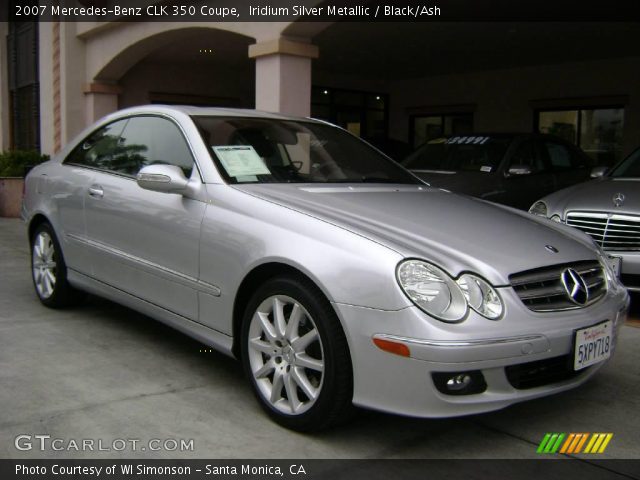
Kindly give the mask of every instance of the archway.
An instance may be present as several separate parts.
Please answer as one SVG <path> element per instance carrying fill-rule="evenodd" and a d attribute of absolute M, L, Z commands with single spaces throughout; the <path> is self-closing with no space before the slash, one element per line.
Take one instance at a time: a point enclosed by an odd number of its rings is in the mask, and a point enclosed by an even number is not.
<path fill-rule="evenodd" d="M 98 38 L 87 45 L 87 88 L 85 92 L 87 121 L 92 121 L 111 111 L 140 104 L 159 103 L 252 108 L 254 104 L 255 72 L 253 63 L 247 56 L 248 46 L 255 41 L 252 37 L 216 28 L 189 25 L 162 31 L 149 31 L 149 26 L 132 24 L 119 29 L 115 35 Z M 92 57 L 93 43 L 100 51 L 96 53 L 98 58 Z"/>

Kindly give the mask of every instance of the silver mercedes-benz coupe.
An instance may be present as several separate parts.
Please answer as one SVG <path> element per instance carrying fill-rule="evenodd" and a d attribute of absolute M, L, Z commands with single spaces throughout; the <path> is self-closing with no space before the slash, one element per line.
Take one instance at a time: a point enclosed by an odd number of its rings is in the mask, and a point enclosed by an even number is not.
<path fill-rule="evenodd" d="M 23 216 L 28 225 L 35 291 L 43 305 L 56 308 L 74 304 L 86 291 L 110 299 L 151 316 L 227 354 L 240 358 L 259 403 L 280 424 L 303 432 L 325 428 L 347 418 L 353 405 L 418 417 L 455 416 L 495 410 L 511 404 L 577 387 L 594 374 L 614 352 L 618 330 L 626 315 L 630 300 L 607 258 L 589 236 L 572 228 L 523 212 L 432 188 L 348 132 L 323 122 L 252 111 L 185 107 L 144 106 L 117 112 L 92 125 L 50 161 L 33 169 L 27 177 Z"/>
<path fill-rule="evenodd" d="M 561 190 L 545 197 L 533 204 L 529 211 L 534 214 L 549 218 L 557 222 L 561 222 L 579 229 L 590 235 L 595 241 L 610 257 L 616 271 L 621 273 L 622 283 L 631 291 L 640 292 L 640 147 L 607 172 L 601 167 L 594 169 L 593 175 L 599 177 L 594 180 Z"/>

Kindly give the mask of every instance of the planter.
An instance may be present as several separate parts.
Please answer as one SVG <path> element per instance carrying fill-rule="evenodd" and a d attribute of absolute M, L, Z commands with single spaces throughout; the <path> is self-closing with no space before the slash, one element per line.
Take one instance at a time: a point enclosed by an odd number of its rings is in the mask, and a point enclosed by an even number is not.
<path fill-rule="evenodd" d="M 18 177 L 2 177 L 0 180 L 0 217 L 20 217 L 22 204 L 24 182 L 24 178 Z"/>

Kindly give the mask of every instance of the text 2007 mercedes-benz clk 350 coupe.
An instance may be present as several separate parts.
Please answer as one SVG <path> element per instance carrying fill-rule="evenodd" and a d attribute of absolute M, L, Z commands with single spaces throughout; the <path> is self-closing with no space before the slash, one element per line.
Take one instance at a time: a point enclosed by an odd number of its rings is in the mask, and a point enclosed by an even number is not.
<path fill-rule="evenodd" d="M 347 417 L 353 405 L 419 417 L 457 416 L 499 409 L 513 403 L 570 389 L 589 379 L 611 355 L 630 300 L 607 259 L 589 236 L 566 226 L 505 207 L 432 188 L 370 146 L 341 129 L 319 121 L 250 111 L 184 107 L 144 106 L 117 112 L 92 125 L 52 160 L 33 169 L 27 177 L 23 216 L 28 224 L 34 286 L 42 303 L 53 308 L 70 305 L 85 291 L 106 297 L 149 315 L 221 351 L 240 358 L 259 403 L 272 418 L 287 427 L 307 431 L 327 427 Z"/>

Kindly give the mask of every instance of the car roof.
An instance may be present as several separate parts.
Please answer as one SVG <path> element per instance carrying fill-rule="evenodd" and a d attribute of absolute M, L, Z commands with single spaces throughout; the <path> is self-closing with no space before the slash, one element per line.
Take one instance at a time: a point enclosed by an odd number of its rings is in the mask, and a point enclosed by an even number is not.
<path fill-rule="evenodd" d="M 258 118 L 286 120 L 290 120 L 297 121 L 302 120 L 319 122 L 313 119 L 251 109 L 212 107 L 202 107 L 186 105 L 173 105 L 151 104 L 132 107 L 113 112 L 119 116 L 124 115 L 151 113 L 164 113 L 168 114 L 178 112 L 191 116 L 208 116 Z"/>

